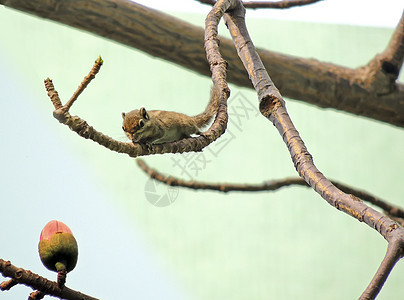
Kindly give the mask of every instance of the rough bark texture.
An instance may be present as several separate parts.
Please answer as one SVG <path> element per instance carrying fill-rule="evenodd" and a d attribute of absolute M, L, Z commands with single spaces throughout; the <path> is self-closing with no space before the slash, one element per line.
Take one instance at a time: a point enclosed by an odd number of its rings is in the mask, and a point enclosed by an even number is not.
<path fill-rule="evenodd" d="M 288 114 L 282 97 L 269 76 L 259 56 L 254 47 L 245 24 L 245 9 L 238 0 L 226 0 L 233 3 L 224 18 L 231 34 L 239 56 L 250 76 L 251 81 L 257 92 L 260 103 L 260 111 L 277 129 L 286 144 L 297 172 L 322 198 L 335 208 L 344 212 L 378 231 L 389 243 L 388 250 L 386 255 L 373 279 L 359 299 L 363 300 L 374 299 L 380 291 L 396 262 L 402 258 L 404 250 L 404 229 L 389 217 L 368 206 L 355 196 L 343 192 L 330 182 L 315 165 L 311 156 Z M 212 10 L 221 5 L 223 0 L 219 0 L 215 5 Z"/>
<path fill-rule="evenodd" d="M 20 0 L 0 0 L 0 4 L 7 6 L 91 32 L 126 45 L 139 49 L 153 56 L 160 57 L 207 76 L 211 76 L 203 47 L 203 40 L 204 32 L 202 28 L 194 26 L 168 15 L 132 2 L 123 0 L 95 0 L 91 1 L 79 0 L 62 1 L 52 0 L 25 1 Z M 271 68 L 271 77 L 284 96 L 326 108 L 332 108 L 363 116 L 398 126 L 404 127 L 404 85 L 393 82 L 388 82 L 378 90 L 374 89 L 361 79 L 373 71 L 369 68 L 360 68 L 355 70 L 311 59 L 304 59 L 276 53 L 264 50 L 257 50 L 265 66 Z M 251 87 L 247 74 L 242 65 L 230 40 L 221 38 L 221 52 L 225 60 L 229 63 L 228 74 L 228 81 L 240 86 Z"/>
<path fill-rule="evenodd" d="M 32 288 L 40 291 L 45 293 L 45 294 L 60 298 L 60 299 L 79 300 L 98 300 L 98 299 L 84 294 L 80 292 L 71 289 L 65 286 L 62 290 L 56 282 L 51 281 L 36 274 L 28 270 L 25 270 L 12 265 L 10 261 L 5 261 L 2 259 L 0 259 L 0 273 L 5 277 L 10 277 L 19 284 L 23 284 Z"/>

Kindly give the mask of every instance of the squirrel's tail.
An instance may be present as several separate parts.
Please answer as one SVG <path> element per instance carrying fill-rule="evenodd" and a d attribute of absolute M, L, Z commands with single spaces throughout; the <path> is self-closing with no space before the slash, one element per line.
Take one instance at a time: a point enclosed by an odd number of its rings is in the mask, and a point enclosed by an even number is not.
<path fill-rule="evenodd" d="M 214 86 L 213 85 L 211 89 L 210 100 L 204 112 L 200 114 L 193 116 L 193 118 L 195 122 L 198 127 L 199 128 L 203 127 L 208 124 L 211 120 L 216 114 L 219 106 L 220 90 L 218 87 Z"/>

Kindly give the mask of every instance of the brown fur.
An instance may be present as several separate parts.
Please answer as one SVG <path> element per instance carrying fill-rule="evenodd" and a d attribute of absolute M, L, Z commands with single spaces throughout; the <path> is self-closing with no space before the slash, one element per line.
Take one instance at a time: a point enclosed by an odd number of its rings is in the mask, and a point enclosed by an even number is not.
<path fill-rule="evenodd" d="M 154 144 L 159 144 L 176 141 L 190 136 L 193 134 L 199 134 L 202 127 L 208 124 L 217 111 L 219 96 L 219 91 L 212 88 L 210 100 L 208 105 L 203 113 L 191 117 L 184 114 L 170 111 L 153 110 L 149 111 L 142 107 L 140 110 L 134 110 L 127 113 L 122 113 L 123 120 L 123 124 L 122 128 L 129 139 L 135 143 Z"/>

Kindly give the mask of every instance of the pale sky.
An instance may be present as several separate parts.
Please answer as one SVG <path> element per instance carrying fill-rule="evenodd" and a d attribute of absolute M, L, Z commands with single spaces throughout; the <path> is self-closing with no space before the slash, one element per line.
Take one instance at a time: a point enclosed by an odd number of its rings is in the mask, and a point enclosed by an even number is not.
<path fill-rule="evenodd" d="M 248 10 L 248 17 L 260 17 L 276 19 L 293 20 L 297 20 L 311 22 L 332 23 L 384 27 L 395 27 L 404 9 L 404 1 L 402 0 L 324 0 L 317 3 L 303 7 L 298 7 L 282 10 L 268 9 Z M 168 12 L 178 12 L 207 13 L 209 9 L 209 5 L 203 5 L 193 0 L 173 0 L 169 1 L 163 0 L 137 0 L 134 2 L 160 10 Z"/>

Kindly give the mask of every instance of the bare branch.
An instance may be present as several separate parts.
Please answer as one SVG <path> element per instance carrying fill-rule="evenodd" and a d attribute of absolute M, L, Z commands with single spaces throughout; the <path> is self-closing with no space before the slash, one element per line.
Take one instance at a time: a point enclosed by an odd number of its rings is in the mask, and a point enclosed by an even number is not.
<path fill-rule="evenodd" d="M 30 287 L 41 292 L 36 294 L 42 293 L 62 299 L 75 300 L 98 300 L 98 299 L 84 294 L 80 292 L 71 289 L 65 286 L 61 289 L 56 282 L 49 280 L 27 270 L 22 269 L 12 265 L 10 261 L 5 261 L 2 259 L 0 259 L 0 273 L 5 277 L 12 278 L 13 281 Z M 36 299 L 42 299 L 40 298 L 33 298 Z"/>
<path fill-rule="evenodd" d="M 362 300 L 366 300 L 375 299 L 388 277 L 392 270 L 395 265 L 403 255 L 404 244 L 403 243 L 403 238 L 401 235 L 401 239 L 396 239 L 391 241 L 388 246 L 386 254 L 374 277 L 368 286 L 359 299 Z"/>
<path fill-rule="evenodd" d="M 357 81 L 359 85 L 363 86 L 367 89 L 377 94 L 388 94 L 400 87 L 395 84 L 403 64 L 404 58 L 404 12 L 387 47 L 383 53 L 377 55 L 365 66 L 357 69 L 353 81 Z"/>
<path fill-rule="evenodd" d="M 44 0 L 31 1 L 17 0 L 0 0 L 0 4 L 75 27 L 141 50 L 153 56 L 159 57 L 175 63 L 204 75 L 210 76 L 209 68 L 204 50 L 200 46 L 203 40 L 204 30 L 181 20 L 132 2 L 124 0 L 94 0 L 90 2 L 85 0 L 70 1 Z M 378 94 L 366 88 L 362 75 L 356 70 L 332 64 L 319 62 L 313 59 L 305 59 L 277 53 L 260 49 L 258 52 L 264 64 L 271 67 L 271 76 L 285 97 L 302 101 L 325 108 L 332 108 L 388 123 L 397 126 L 404 127 L 404 94 L 404 84 L 395 83 L 396 87 L 389 93 Z M 237 85 L 245 87 L 251 87 L 251 83 L 234 49 L 232 41 L 221 37 L 221 51 L 225 60 L 229 63 L 228 76 L 228 81 Z M 165 47 L 161 47 L 161 41 L 160 36 L 164 36 Z M 351 81 L 356 76 L 360 79 Z"/>
<path fill-rule="evenodd" d="M 323 0 L 284 0 L 282 1 L 263 1 L 259 2 L 255 1 L 243 1 L 243 6 L 246 8 L 250 8 L 254 9 L 261 8 L 265 8 L 284 9 L 298 6 L 302 6 L 315 3 Z M 198 2 L 211 5 L 213 5 L 217 2 L 214 0 L 197 0 Z"/>
<path fill-rule="evenodd" d="M 225 20 L 233 39 L 240 58 L 249 74 L 252 82 L 257 92 L 260 104 L 260 111 L 267 119 L 271 121 L 278 130 L 284 141 L 289 151 L 298 174 L 317 192 L 331 205 L 374 228 L 389 241 L 393 237 L 392 233 L 391 226 L 397 226 L 395 222 L 379 212 L 367 206 L 357 198 L 342 192 L 329 181 L 316 167 L 313 162 L 312 158 L 298 132 L 294 126 L 286 110 L 285 104 L 282 97 L 269 76 L 250 38 L 244 20 L 245 10 L 239 1 L 238 4 L 224 16 Z M 222 3 L 218 2 L 213 9 Z"/>
<path fill-rule="evenodd" d="M 365 191 L 360 190 L 335 181 L 331 181 L 336 187 L 348 194 L 351 194 L 382 209 L 387 216 L 391 217 L 400 218 L 404 218 L 404 209 L 397 206 L 393 205 L 382 199 L 378 197 L 374 196 L 370 194 Z"/>
<path fill-rule="evenodd" d="M 64 109 L 65 111 L 69 111 L 69 110 L 78 97 L 84 90 L 87 86 L 95 77 L 95 76 L 99 71 L 103 63 L 101 56 L 99 56 L 96 60 L 94 65 L 90 72 L 89 73 L 83 80 L 77 89 L 67 103 L 65 104 Z M 54 108 L 58 109 L 58 106 Z"/>
<path fill-rule="evenodd" d="M 138 166 L 150 177 L 158 181 L 171 186 L 176 186 L 183 187 L 195 190 L 212 190 L 227 193 L 232 191 L 249 192 L 260 192 L 275 191 L 279 189 L 293 185 L 308 187 L 311 187 L 301 178 L 297 177 L 266 181 L 261 184 L 243 184 L 221 183 L 211 183 L 196 181 L 187 181 L 171 176 L 165 176 L 156 170 L 151 168 L 142 160 L 138 158 L 137 162 Z M 384 200 L 372 195 L 369 193 L 346 185 L 335 181 L 331 181 L 333 184 L 347 194 L 351 194 L 384 210 L 386 214 L 391 217 L 404 218 L 404 211 L 402 208 L 393 205 Z"/>
<path fill-rule="evenodd" d="M 387 262 L 381 265 L 380 270 L 366 291 L 380 290 L 395 262 L 399 259 L 404 248 L 404 229 L 388 217 L 366 205 L 355 196 L 344 193 L 329 181 L 316 167 L 311 156 L 288 114 L 282 97 L 269 76 L 249 36 L 245 23 L 245 10 L 240 1 L 236 1 L 224 16 L 226 22 L 240 58 L 249 74 L 250 79 L 257 92 L 260 104 L 260 111 L 277 128 L 289 151 L 295 167 L 299 175 L 324 199 L 331 205 L 375 229 L 395 248 L 398 244 L 400 256 L 396 259 L 387 258 Z M 215 5 L 212 10 L 219 9 L 223 2 L 219 1 Z"/>
<path fill-rule="evenodd" d="M 404 59 L 404 10 L 398 25 L 392 37 L 388 46 L 385 51 L 381 54 L 381 58 L 383 61 L 383 65 L 382 67 L 385 72 L 396 76 L 393 78 L 397 79 L 400 71 L 402 67 Z"/>
<path fill-rule="evenodd" d="M 103 62 L 100 56 L 97 60 L 87 76 L 83 80 L 69 101 L 63 106 L 57 92 L 54 87 L 52 80 L 48 78 L 44 81 L 46 90 L 51 101 L 55 108 L 53 115 L 59 122 L 66 125 L 83 138 L 90 139 L 112 151 L 120 153 L 125 153 L 132 157 L 154 154 L 173 153 L 180 153 L 194 151 L 199 151 L 217 139 L 226 129 L 228 117 L 227 112 L 227 102 L 230 92 L 225 80 L 227 63 L 223 60 L 218 51 L 217 37 L 213 35 L 208 38 L 206 48 L 211 63 L 212 77 L 214 84 L 220 87 L 220 96 L 217 116 L 210 128 L 199 136 L 180 140 L 172 143 L 159 144 L 147 146 L 135 143 L 126 143 L 115 140 L 89 126 L 86 121 L 76 116 L 71 116 L 69 110 L 78 97 L 99 71 Z"/>

